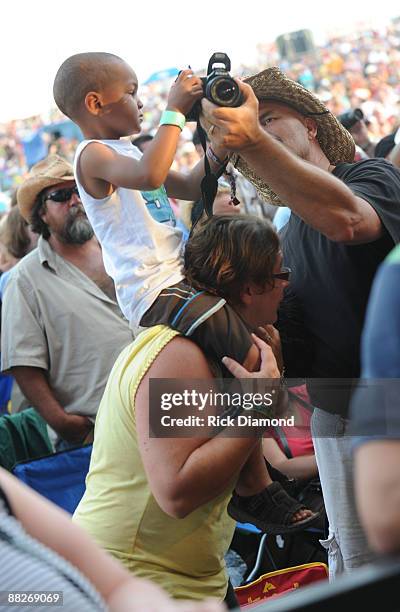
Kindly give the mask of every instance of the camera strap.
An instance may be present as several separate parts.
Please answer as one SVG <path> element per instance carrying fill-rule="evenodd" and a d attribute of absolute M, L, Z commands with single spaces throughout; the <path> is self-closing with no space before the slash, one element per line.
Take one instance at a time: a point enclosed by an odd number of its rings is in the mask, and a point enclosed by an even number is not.
<path fill-rule="evenodd" d="M 213 215 L 212 209 L 218 188 L 218 177 L 212 172 L 208 158 L 206 154 L 207 146 L 206 133 L 198 119 L 197 124 L 197 129 L 199 137 L 204 153 L 204 168 L 205 174 L 201 182 L 201 188 L 203 208 L 209 218 Z"/>

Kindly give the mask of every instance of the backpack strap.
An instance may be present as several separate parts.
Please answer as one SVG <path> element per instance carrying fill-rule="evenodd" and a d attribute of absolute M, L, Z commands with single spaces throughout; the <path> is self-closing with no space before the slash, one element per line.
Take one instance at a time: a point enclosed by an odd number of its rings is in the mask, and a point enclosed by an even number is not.
<path fill-rule="evenodd" d="M 288 459 L 294 458 L 293 457 L 293 455 L 290 449 L 286 435 L 282 427 L 280 426 L 274 426 L 274 429 L 280 441 L 283 448 L 285 454 Z"/>

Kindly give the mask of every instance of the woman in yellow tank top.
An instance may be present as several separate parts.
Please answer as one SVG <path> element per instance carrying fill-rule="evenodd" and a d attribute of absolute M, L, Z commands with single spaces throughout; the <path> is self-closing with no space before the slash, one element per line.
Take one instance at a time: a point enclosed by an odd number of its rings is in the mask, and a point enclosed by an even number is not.
<path fill-rule="evenodd" d="M 155 581 L 176 598 L 204 599 L 209 596 L 224 600 L 229 585 L 223 560 L 231 541 L 235 524 L 226 510 L 238 476 L 252 451 L 260 443 L 256 437 L 195 436 L 174 438 L 149 437 L 149 420 L 167 415 L 159 405 L 150 411 L 149 383 L 150 379 L 175 379 L 175 388 L 191 379 L 213 381 L 214 375 L 209 361 L 196 344 L 166 326 L 159 325 L 144 331 L 120 355 L 112 371 L 97 415 L 94 446 L 85 494 L 73 518 L 88 531 L 100 545 L 121 561 L 135 574 Z M 276 235 L 268 221 L 246 216 L 212 217 L 191 239 L 191 247 L 186 249 L 185 270 L 194 286 L 206 287 L 224 297 L 251 329 L 275 321 L 285 282 L 280 282 L 282 260 Z M 269 346 L 255 338 L 262 355 L 259 378 L 280 378 L 275 358 Z"/>

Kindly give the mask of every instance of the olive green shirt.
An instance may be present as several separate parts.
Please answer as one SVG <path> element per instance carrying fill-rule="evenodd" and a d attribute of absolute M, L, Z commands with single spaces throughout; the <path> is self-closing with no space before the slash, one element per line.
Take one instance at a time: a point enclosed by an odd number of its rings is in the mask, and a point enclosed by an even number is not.
<path fill-rule="evenodd" d="M 75 266 L 64 259 L 53 250 L 47 241 L 40 237 L 37 248 L 21 260 L 13 270 L 6 288 L 2 308 L 1 353 L 1 369 L 6 370 L 15 366 L 25 366 L 41 368 L 48 373 L 48 382 L 57 400 L 67 413 L 79 414 L 91 417 L 95 416 L 110 372 L 120 351 L 133 340 L 133 335 L 116 302 L 111 299 L 88 277 Z"/>

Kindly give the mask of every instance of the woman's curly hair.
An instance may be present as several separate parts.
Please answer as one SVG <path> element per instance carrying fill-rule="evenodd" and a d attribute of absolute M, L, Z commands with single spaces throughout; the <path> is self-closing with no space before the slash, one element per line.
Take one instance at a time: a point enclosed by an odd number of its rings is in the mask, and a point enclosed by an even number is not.
<path fill-rule="evenodd" d="M 279 239 L 273 227 L 269 221 L 248 215 L 225 215 L 211 217 L 191 236 L 185 248 L 184 265 L 184 272 L 187 279 L 194 287 L 205 290 L 210 293 L 214 293 L 226 299 L 230 303 L 239 303 L 242 289 L 246 283 L 251 282 L 263 289 L 268 284 L 273 285 L 273 270 L 280 248 Z"/>

